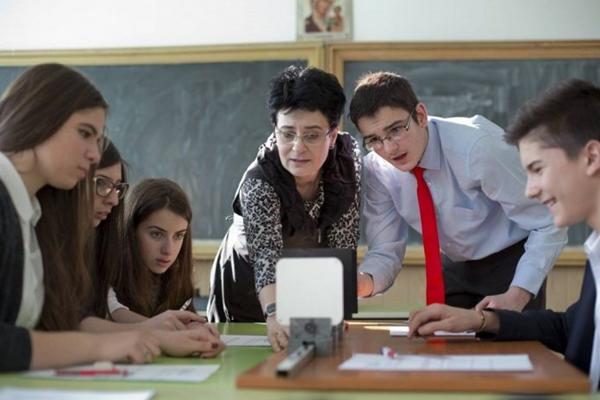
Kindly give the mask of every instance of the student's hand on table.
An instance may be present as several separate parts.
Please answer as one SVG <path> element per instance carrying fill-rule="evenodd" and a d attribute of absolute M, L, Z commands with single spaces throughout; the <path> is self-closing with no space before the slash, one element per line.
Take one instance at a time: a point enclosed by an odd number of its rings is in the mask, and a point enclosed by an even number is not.
<path fill-rule="evenodd" d="M 442 304 L 433 304 L 422 309 L 411 312 L 409 319 L 409 330 L 408 337 L 411 338 L 417 336 L 426 336 L 433 335 L 435 331 L 441 330 L 451 332 L 477 331 L 481 325 L 481 312 L 471 309 L 456 308 Z"/>
<path fill-rule="evenodd" d="M 475 308 L 479 310 L 487 308 L 503 309 L 507 310 L 522 311 L 533 296 L 531 293 L 521 288 L 512 285 L 505 293 L 486 297 L 477 304 Z"/>
<path fill-rule="evenodd" d="M 221 338 L 220 337 L 220 333 L 217 328 L 213 325 L 208 323 L 195 321 L 193 321 L 187 324 L 186 323 L 186 328 L 189 329 L 206 329 L 217 339 Z"/>
<path fill-rule="evenodd" d="M 160 343 L 159 339 L 154 335 L 149 332 L 141 331 L 128 331 L 124 332 L 105 334 L 98 334 L 98 349 L 99 353 L 98 360 L 117 361 L 126 359 L 132 363 L 138 364 L 151 362 L 161 354 Z"/>
<path fill-rule="evenodd" d="M 225 344 L 219 339 L 214 337 L 207 329 L 190 329 L 192 330 L 172 331 L 167 331 L 161 330 L 153 331 L 153 334 L 159 338 L 161 350 L 167 355 L 178 357 L 183 357 L 193 355 L 197 355 L 203 358 L 213 357 L 220 353 L 225 348 Z"/>
<path fill-rule="evenodd" d="M 190 311 L 168 310 L 159 314 L 140 323 L 141 326 L 152 329 L 173 330 L 183 330 L 187 329 L 186 325 L 192 322 L 203 322 L 204 318 Z"/>
<path fill-rule="evenodd" d="M 367 297 L 372 295 L 374 287 L 373 279 L 371 275 L 367 273 L 360 272 L 357 277 L 357 296 L 362 298 L 363 297 Z"/>
<path fill-rule="evenodd" d="M 271 344 L 274 351 L 278 352 L 287 348 L 289 337 L 289 333 L 288 329 L 279 324 L 276 319 L 276 315 L 271 315 L 266 319 L 267 327 L 267 335 L 268 339 Z"/>

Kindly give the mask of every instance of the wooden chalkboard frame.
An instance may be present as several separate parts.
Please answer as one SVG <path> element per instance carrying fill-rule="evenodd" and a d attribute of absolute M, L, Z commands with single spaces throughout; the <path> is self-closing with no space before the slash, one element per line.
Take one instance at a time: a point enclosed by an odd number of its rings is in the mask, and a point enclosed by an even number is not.
<path fill-rule="evenodd" d="M 459 42 L 437 43 L 428 42 L 418 43 L 355 43 L 333 44 L 326 47 L 325 64 L 328 71 L 333 72 L 342 83 L 344 79 L 344 66 L 347 61 L 402 61 L 449 60 L 516 60 L 571 59 L 600 59 L 600 41 L 529 41 L 527 42 Z"/>
<path fill-rule="evenodd" d="M 243 62 L 281 60 L 306 60 L 308 65 L 323 68 L 325 48 L 322 42 L 305 42 L 299 43 L 211 46 L 189 46 L 160 48 L 86 49 L 39 51 L 0 51 L 0 66 L 6 67 L 27 66 L 49 62 L 57 62 L 69 65 L 92 66 L 114 65 L 175 64 L 229 62 Z M 221 240 L 204 240 L 194 239 L 193 254 L 196 260 L 213 260 Z"/>
<path fill-rule="evenodd" d="M 600 41 L 592 40 L 588 41 L 537 41 L 515 42 L 457 42 L 381 43 L 347 43 L 331 44 L 326 47 L 325 62 L 326 69 L 336 75 L 340 81 L 344 83 L 345 71 L 345 63 L 355 61 L 390 61 L 475 60 L 525 60 L 578 59 L 600 59 Z M 573 246 L 565 249 L 557 261 L 557 265 L 582 267 L 585 263 L 586 257 L 580 246 Z M 404 262 L 405 264 L 424 265 L 424 258 L 421 246 L 408 246 Z M 364 253 L 364 249 L 360 249 L 359 258 Z"/>
<path fill-rule="evenodd" d="M 224 62 L 239 62 L 281 60 L 293 60 L 302 59 L 307 61 L 308 65 L 319 67 L 324 67 L 324 45 L 319 42 L 308 42 L 304 43 L 292 43 L 249 45 L 203 46 L 193 46 L 141 48 L 59 50 L 45 51 L 0 51 L 0 66 L 25 66 L 48 62 L 57 62 L 72 65 L 117 65 L 140 64 L 174 64 Z"/>

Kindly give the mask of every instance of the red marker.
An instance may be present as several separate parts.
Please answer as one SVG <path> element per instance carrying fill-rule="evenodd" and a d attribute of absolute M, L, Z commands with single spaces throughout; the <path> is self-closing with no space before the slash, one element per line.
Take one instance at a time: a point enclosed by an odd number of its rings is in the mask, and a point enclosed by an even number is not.
<path fill-rule="evenodd" d="M 106 369 L 62 369 L 56 370 L 55 375 L 60 376 L 80 376 L 84 377 L 107 376 L 124 376 L 128 375 L 128 371 L 119 369 L 114 367 Z"/>

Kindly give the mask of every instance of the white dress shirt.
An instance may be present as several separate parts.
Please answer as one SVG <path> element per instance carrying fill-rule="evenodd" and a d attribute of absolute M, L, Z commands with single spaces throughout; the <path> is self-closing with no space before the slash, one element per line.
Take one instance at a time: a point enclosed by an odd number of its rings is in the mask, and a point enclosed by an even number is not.
<path fill-rule="evenodd" d="M 4 154 L 0 152 L 0 178 L 6 187 L 19 217 L 23 241 L 24 258 L 23 282 L 21 303 L 15 325 L 31 329 L 37 325 L 42 310 L 44 299 L 43 266 L 42 256 L 35 231 L 35 227 L 41 216 L 41 208 L 36 197 L 30 198 L 26 188 L 19 174 L 10 161 Z"/>
<path fill-rule="evenodd" d="M 586 241 L 584 245 L 585 251 L 590 262 L 591 269 L 594 277 L 596 290 L 595 311 L 594 322 L 595 320 L 595 328 L 592 351 L 589 378 L 591 391 L 594 392 L 598 390 L 598 388 L 600 377 L 600 235 L 594 231 Z"/>
<path fill-rule="evenodd" d="M 567 230 L 554 227 L 551 215 L 544 205 L 525 197 L 526 174 L 521 166 L 517 149 L 505 143 L 502 129 L 480 115 L 469 118 L 444 118 L 430 117 L 428 126 L 429 140 L 419 165 L 425 169 L 424 178 L 428 185 L 435 205 L 441 251 L 453 261 L 477 260 L 498 252 L 526 238 L 525 251 L 518 264 L 511 286 L 517 286 L 536 294 L 567 241 Z M 408 235 L 408 226 L 421 233 L 421 223 L 417 197 L 415 177 L 409 172 L 402 172 L 372 151 L 364 159 L 365 202 L 363 212 L 369 249 L 359 271 L 369 273 L 374 279 L 374 294 L 387 290 L 393 283 L 402 266 Z"/>

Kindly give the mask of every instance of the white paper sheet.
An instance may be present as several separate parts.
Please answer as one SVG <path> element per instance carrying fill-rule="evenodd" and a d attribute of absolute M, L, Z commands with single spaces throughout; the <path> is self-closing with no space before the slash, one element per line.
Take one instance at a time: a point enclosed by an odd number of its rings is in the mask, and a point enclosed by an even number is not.
<path fill-rule="evenodd" d="M 475 336 L 475 332 L 466 331 L 460 332 L 437 331 L 433 333 L 436 336 L 468 336 L 472 337 Z M 407 326 L 394 326 L 390 328 L 390 336 L 408 336 L 409 327 Z"/>
<path fill-rule="evenodd" d="M 268 340 L 267 336 L 255 335 L 221 335 L 220 338 L 227 346 L 234 347 L 242 346 L 261 347 L 272 347 Z"/>
<path fill-rule="evenodd" d="M 42 378 L 78 380 L 94 380 L 145 381 L 162 382 L 160 381 L 177 382 L 201 382 L 205 380 L 218 370 L 219 366 L 214 364 L 208 365 L 141 365 L 115 364 L 116 369 L 128 371 L 126 375 L 106 375 L 88 376 L 66 375 L 57 375 L 54 369 L 24 372 L 24 377 L 37 378 Z M 93 369 L 94 365 L 74 367 L 71 370 Z"/>
<path fill-rule="evenodd" d="M 92 391 L 45 389 L 15 388 L 15 387 L 0 388 L 0 400 L 78 400 L 82 399 L 91 400 L 148 400 L 153 398 L 155 394 L 155 390 L 119 391 Z"/>
<path fill-rule="evenodd" d="M 340 370 L 369 370 L 392 371 L 490 371 L 494 372 L 507 371 L 532 371 L 533 367 L 527 354 L 498 355 L 494 354 L 480 355 L 456 355 L 446 356 L 424 355 L 401 355 L 393 358 L 383 355 L 358 353 L 338 366 Z"/>

